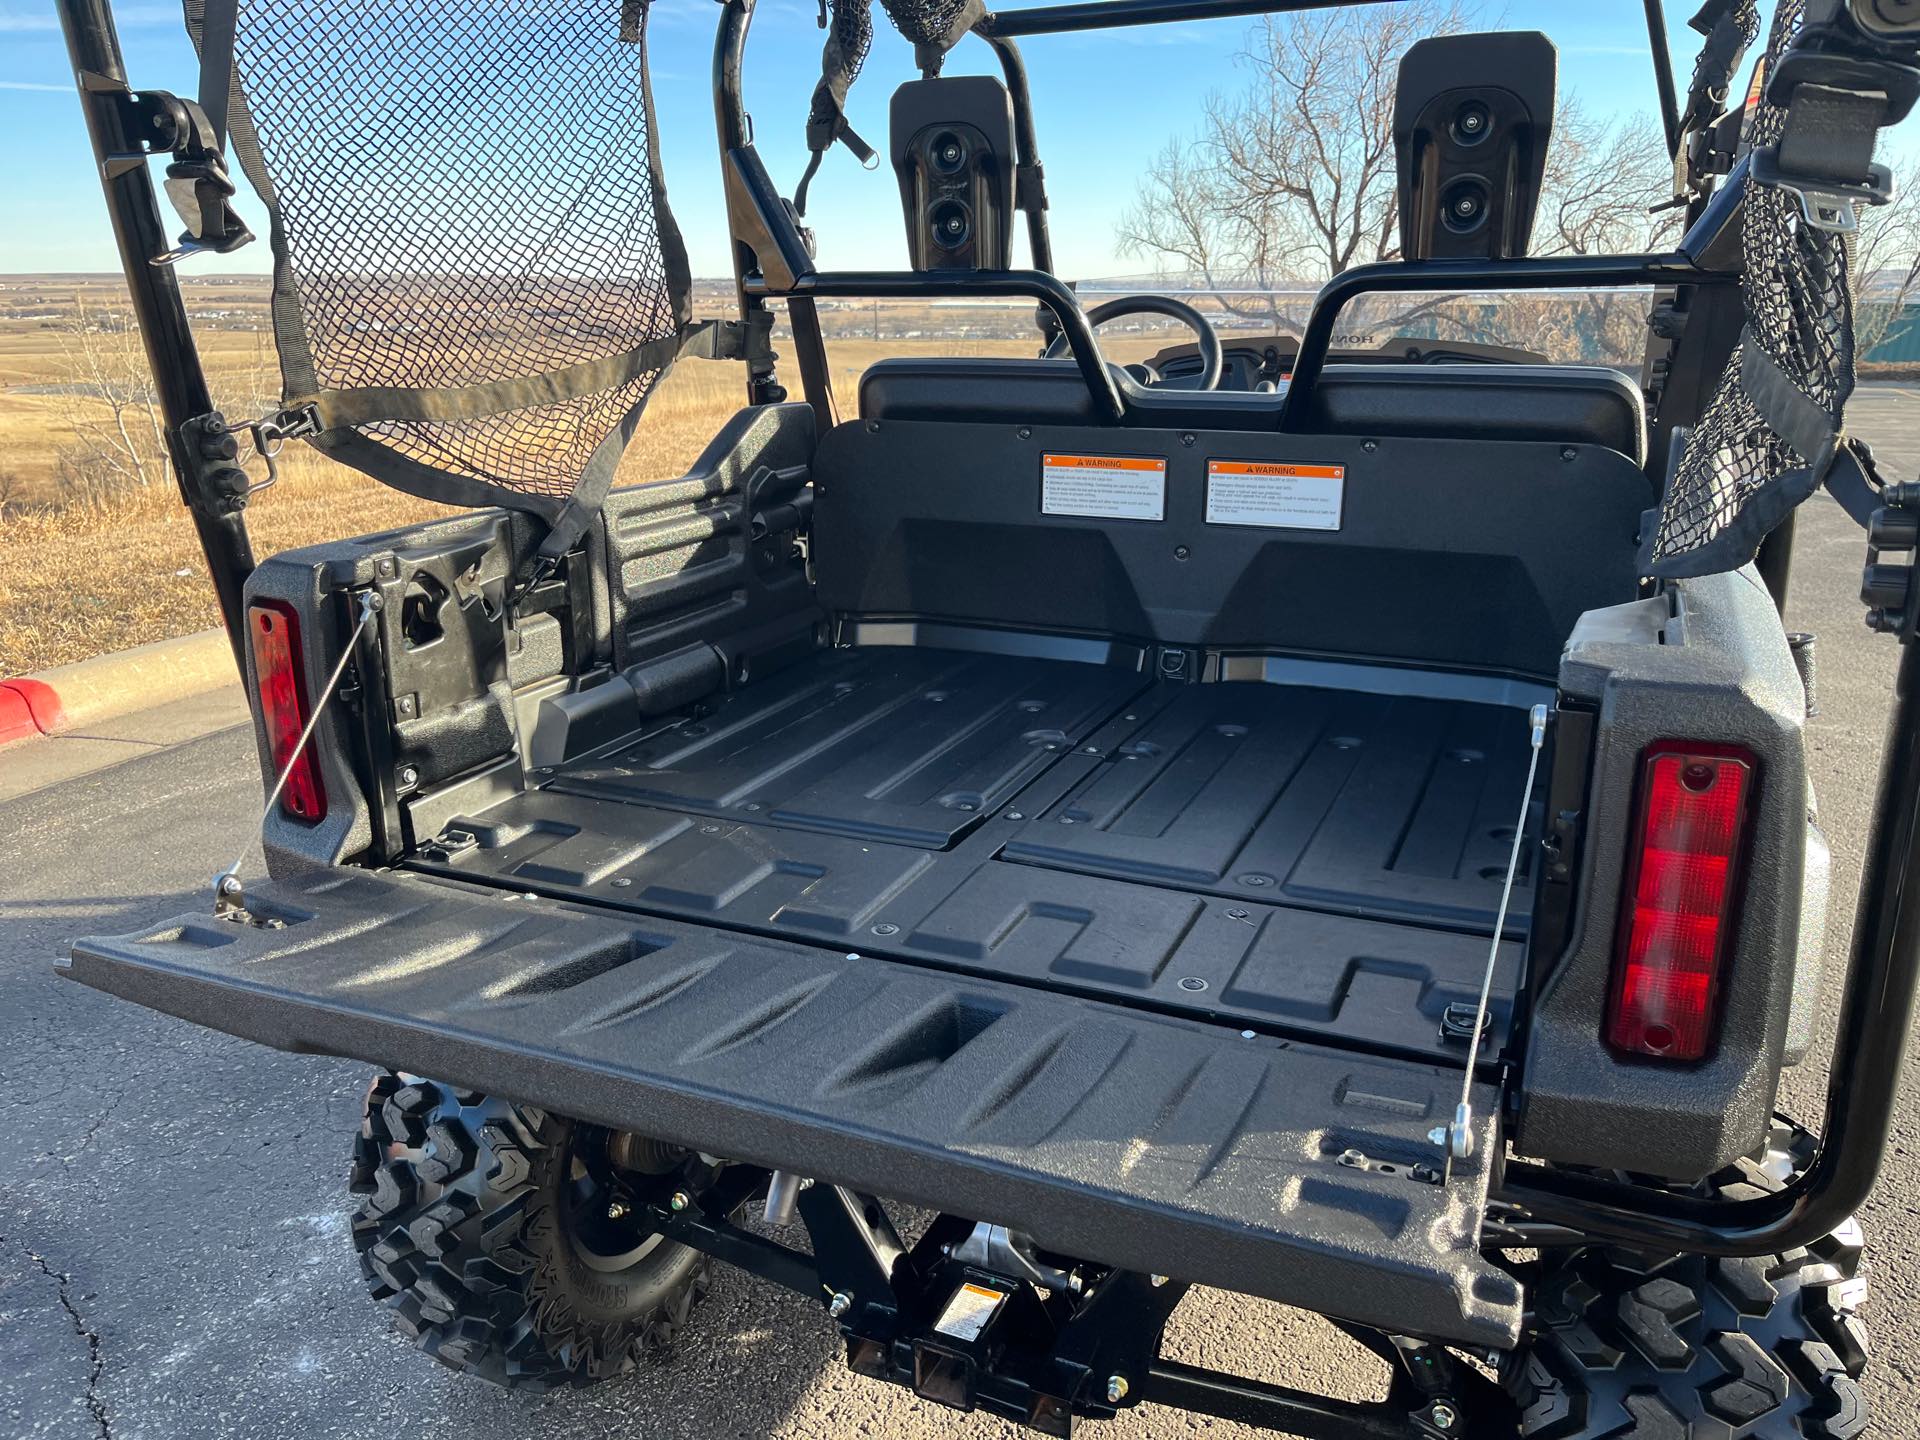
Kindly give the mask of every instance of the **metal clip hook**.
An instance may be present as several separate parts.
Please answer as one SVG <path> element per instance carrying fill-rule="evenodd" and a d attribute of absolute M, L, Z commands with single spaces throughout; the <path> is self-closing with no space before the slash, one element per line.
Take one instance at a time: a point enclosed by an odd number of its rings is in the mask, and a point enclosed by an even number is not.
<path fill-rule="evenodd" d="M 277 411 L 270 415 L 230 425 L 229 429 L 235 433 L 246 433 L 250 438 L 255 454 L 265 462 L 267 470 L 266 478 L 249 485 L 243 495 L 250 496 L 275 484 L 279 478 L 279 468 L 276 461 L 287 440 L 320 433 L 318 414 L 311 405 L 297 409 Z"/>

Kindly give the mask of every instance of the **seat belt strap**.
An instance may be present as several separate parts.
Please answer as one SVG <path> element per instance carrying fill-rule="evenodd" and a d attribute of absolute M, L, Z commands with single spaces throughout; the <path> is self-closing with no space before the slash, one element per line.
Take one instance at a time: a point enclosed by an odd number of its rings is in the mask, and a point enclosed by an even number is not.
<path fill-rule="evenodd" d="M 204 0 L 200 38 L 200 66 L 198 102 L 212 129 L 214 150 L 225 153 L 228 139 L 230 98 L 232 94 L 239 0 Z"/>

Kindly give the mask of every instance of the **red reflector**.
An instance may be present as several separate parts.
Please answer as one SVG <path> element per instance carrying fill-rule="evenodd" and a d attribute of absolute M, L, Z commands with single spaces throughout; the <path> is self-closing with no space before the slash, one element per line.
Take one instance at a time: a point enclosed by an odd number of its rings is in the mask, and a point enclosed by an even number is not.
<path fill-rule="evenodd" d="M 1630 862 L 1605 1035 L 1608 1044 L 1626 1053 L 1682 1061 L 1698 1060 L 1708 1052 L 1714 1037 L 1720 972 L 1736 894 L 1738 865 L 1756 765 L 1747 752 L 1674 743 L 1652 746 L 1643 758 L 1635 846 Z"/>
<path fill-rule="evenodd" d="M 287 766 L 311 715 L 304 678 L 299 623 L 294 609 L 284 601 L 256 601 L 249 607 L 248 625 L 263 721 L 276 778 Z M 310 745 L 298 754 L 280 796 L 280 808 L 291 818 L 312 823 L 325 818 L 327 801 Z"/>

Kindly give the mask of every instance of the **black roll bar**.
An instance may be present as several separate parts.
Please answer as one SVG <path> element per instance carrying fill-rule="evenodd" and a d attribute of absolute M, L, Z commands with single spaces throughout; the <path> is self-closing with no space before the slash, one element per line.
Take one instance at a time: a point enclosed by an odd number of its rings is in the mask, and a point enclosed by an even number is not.
<path fill-rule="evenodd" d="M 1012 39 L 990 34 L 983 37 L 999 58 L 1013 110 L 1017 167 L 1016 200 L 1026 212 L 1032 268 L 1052 274 L 1054 268 L 1036 130 L 1033 119 L 1029 76 L 1023 57 Z M 1029 183 L 1034 189 L 1030 195 L 1023 190 Z"/>
<path fill-rule="evenodd" d="M 1362 4 L 1398 3 L 1398 0 L 1079 0 L 1079 2 L 988 13 L 973 28 L 983 36 L 1015 37 L 1040 34 L 1052 34 L 1196 20 L 1234 18 L 1267 13 L 1285 13 L 1351 7 Z"/>
<path fill-rule="evenodd" d="M 172 469 L 184 504 L 189 508 L 239 669 L 245 674 L 244 586 L 255 564 L 243 511 L 200 483 L 207 467 L 189 454 L 182 427 L 215 409 L 173 267 L 158 261 L 174 244 L 164 229 L 148 164 L 152 152 L 133 128 L 138 118 L 108 0 L 55 0 L 131 301 L 155 388 Z"/>
<path fill-rule="evenodd" d="M 1676 155 L 1682 141 L 1681 120 L 1670 51 L 1667 39 L 1663 0 L 1645 0 L 1645 12 L 1663 126 L 1670 158 Z"/>
<path fill-rule="evenodd" d="M 1099 347 L 1094 331 L 1072 291 L 1053 275 L 1033 270 L 973 270 L 944 272 L 851 271 L 841 272 L 813 272 L 795 277 L 791 285 L 775 289 L 757 274 L 746 279 L 746 293 L 750 296 L 783 295 L 810 301 L 814 298 L 959 298 L 1026 297 L 1035 299 L 1053 313 L 1068 341 L 1074 358 L 1104 420 L 1117 423 L 1126 415 L 1126 405 L 1113 373 Z"/>
<path fill-rule="evenodd" d="M 1703 268 L 1694 256 L 1682 250 L 1656 255 L 1531 257 L 1506 260 L 1429 260 L 1388 262 L 1354 267 L 1333 278 L 1317 295 L 1302 338 L 1282 412 L 1280 428 L 1284 431 L 1298 430 L 1307 411 L 1303 397 L 1317 383 L 1326 363 L 1335 326 L 1346 306 L 1365 294 L 1532 289 L 1571 289 L 1613 286 L 1657 286 L 1735 282 L 1737 276 Z"/>

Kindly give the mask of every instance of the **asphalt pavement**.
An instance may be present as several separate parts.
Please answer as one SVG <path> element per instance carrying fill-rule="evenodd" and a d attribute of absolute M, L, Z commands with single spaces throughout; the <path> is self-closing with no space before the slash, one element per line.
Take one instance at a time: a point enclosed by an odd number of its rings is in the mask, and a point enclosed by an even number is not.
<path fill-rule="evenodd" d="M 723 1267 L 694 1325 L 670 1356 L 611 1386 L 537 1399 L 509 1396 L 444 1371 L 397 1336 L 363 1292 L 348 1236 L 347 1154 L 368 1072 L 361 1064 L 271 1052 L 134 1007 L 56 978 L 52 968 L 74 934 L 123 932 L 207 901 L 209 881 L 251 832 L 260 795 L 252 744 L 244 728 L 207 729 L 236 713 L 231 691 L 177 711 L 128 718 L 82 742 L 44 741 L 0 754 L 0 1112 L 10 1132 L 0 1144 L 0 1434 L 54 1440 L 405 1436 L 522 1437 L 1007 1437 L 1019 1433 L 991 1419 L 953 1415 L 846 1372 L 820 1307 Z M 1860 533 L 1823 497 L 1802 510 L 1790 624 L 1819 633 L 1821 714 L 1812 727 L 1812 767 L 1836 864 L 1825 1028 L 1814 1054 L 1829 1046 L 1893 666 L 1893 646 L 1860 625 Z M 1867 1379 L 1879 1435 L 1920 1435 L 1920 1300 L 1908 1282 L 1920 1253 L 1920 1076 L 1907 1077 L 1888 1172 L 1866 1211 L 1877 1357 Z M 1371 1356 L 1312 1316 L 1218 1292 L 1196 1291 L 1175 1315 L 1166 1346 L 1171 1357 L 1358 1399 L 1384 1392 L 1385 1371 Z M 1920 388 L 1868 387 L 1851 418 L 1896 478 L 1920 475 Z M 1255 1435 L 1235 1425 L 1145 1407 L 1089 1436 Z M 1825 1063 L 1811 1061 L 1789 1079 L 1783 1103 L 1803 1118 L 1819 1117 Z"/>

